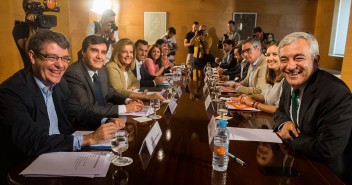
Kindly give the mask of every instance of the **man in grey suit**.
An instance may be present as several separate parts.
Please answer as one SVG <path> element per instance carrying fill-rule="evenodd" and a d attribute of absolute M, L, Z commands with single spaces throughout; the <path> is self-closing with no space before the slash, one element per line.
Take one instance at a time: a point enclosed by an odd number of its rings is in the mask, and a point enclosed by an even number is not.
<path fill-rule="evenodd" d="M 101 114 L 107 117 L 117 117 L 119 113 L 133 112 L 142 110 L 144 105 L 140 100 L 134 100 L 126 99 L 116 93 L 108 82 L 107 73 L 104 63 L 107 51 L 105 40 L 98 36 L 94 35 L 90 35 L 84 39 L 81 50 L 82 54 L 82 59 L 76 62 L 69 67 L 64 76 L 74 96 L 83 107 L 91 106 L 94 112 Z"/>
<path fill-rule="evenodd" d="M 254 38 L 250 38 L 245 40 L 242 44 L 242 51 L 244 59 L 250 63 L 250 64 L 246 78 L 240 82 L 233 85 L 236 89 L 237 94 L 238 93 L 251 94 L 259 94 L 266 86 L 266 80 L 265 80 L 267 65 L 265 61 L 265 57 L 261 52 L 261 44 L 259 40 Z"/>

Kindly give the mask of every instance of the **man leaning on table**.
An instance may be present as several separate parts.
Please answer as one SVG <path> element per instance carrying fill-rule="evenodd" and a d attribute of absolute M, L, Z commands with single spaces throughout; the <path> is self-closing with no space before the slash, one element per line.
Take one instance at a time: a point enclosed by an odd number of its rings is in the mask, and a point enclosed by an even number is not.
<path fill-rule="evenodd" d="M 100 123 L 105 121 L 102 115 L 96 114 L 87 108 L 83 109 L 79 104 L 70 100 L 73 98 L 66 82 L 62 77 L 67 68 L 70 58 L 68 52 L 70 45 L 64 35 L 47 29 L 43 29 L 36 32 L 30 39 L 28 47 L 28 53 L 32 64 L 32 68 L 20 70 L 0 85 L 0 122 L 1 126 L 0 137 L 4 149 L 1 153 L 1 184 L 7 184 L 6 175 L 9 170 L 16 166 L 28 157 L 50 152 L 79 150 L 83 146 L 100 143 L 107 139 L 110 139 L 117 130 L 124 127 L 125 124 L 116 119 L 111 119 L 105 124 Z M 74 132 L 71 121 L 78 122 L 86 122 L 97 127 L 96 131 L 90 134 L 81 136 L 76 136 L 70 135 Z"/>
<path fill-rule="evenodd" d="M 282 74 L 286 80 L 283 85 L 283 90 L 280 101 L 279 107 L 274 115 L 275 121 L 274 131 L 290 146 L 294 149 L 310 157 L 325 163 L 331 168 L 334 173 L 347 183 L 347 178 L 352 175 L 352 143 L 351 139 L 352 117 L 352 103 L 351 92 L 344 82 L 336 77 L 318 68 L 319 57 L 319 47 L 317 41 L 312 35 L 302 32 L 298 32 L 286 35 L 279 45 L 279 54 L 281 62 L 281 68 Z"/>
<path fill-rule="evenodd" d="M 122 113 L 139 111 L 143 109 L 143 102 L 139 100 L 135 100 L 127 99 L 117 93 L 108 82 L 107 71 L 104 64 L 107 52 L 107 45 L 104 38 L 96 35 L 90 35 L 85 38 L 82 44 L 81 53 L 82 51 L 82 59 L 69 66 L 64 76 L 72 93 L 79 103 L 84 107 L 91 106 L 93 111 L 99 114 L 101 114 L 107 117 L 116 117 Z"/>
<path fill-rule="evenodd" d="M 249 94 L 259 94 L 266 86 L 266 80 L 265 80 L 267 65 L 265 61 L 265 57 L 261 52 L 261 44 L 259 40 L 255 38 L 249 38 L 242 42 L 242 51 L 244 59 L 250 63 L 250 65 L 248 69 L 247 75 L 243 81 L 234 84 L 233 87 L 236 88 L 236 92 L 238 93 Z"/>

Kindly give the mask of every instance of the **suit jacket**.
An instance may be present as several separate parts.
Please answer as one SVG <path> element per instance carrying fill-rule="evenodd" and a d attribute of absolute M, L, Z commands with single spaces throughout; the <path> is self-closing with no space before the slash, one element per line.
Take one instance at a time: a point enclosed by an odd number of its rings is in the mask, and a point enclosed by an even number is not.
<path fill-rule="evenodd" d="M 233 49 L 227 53 L 224 54 L 226 55 L 224 55 L 222 60 L 220 64 L 220 68 L 226 69 L 230 69 L 235 67 L 237 63 L 237 61 L 234 55 L 234 49 Z M 229 57 L 229 61 L 228 59 Z"/>
<path fill-rule="evenodd" d="M 265 56 L 263 55 L 261 55 L 258 60 L 255 68 L 253 72 L 252 69 L 252 65 L 249 66 L 246 78 L 240 82 L 241 86 L 236 90 L 237 93 L 252 94 L 259 94 L 266 86 L 266 82 L 265 77 L 266 75 L 267 65 L 265 61 Z M 249 82 L 250 74 L 253 73 L 252 78 L 252 85 L 253 86 L 249 87 Z"/>
<path fill-rule="evenodd" d="M 155 84 L 153 80 L 155 79 L 155 76 L 149 75 L 148 71 L 147 70 L 143 64 L 142 63 L 140 70 L 141 78 L 140 83 L 140 87 L 155 87 Z M 132 71 L 135 77 L 137 78 L 137 66 L 135 66 L 135 67 Z M 136 62 L 137 64 L 137 61 Z"/>
<path fill-rule="evenodd" d="M 301 132 L 298 137 L 290 141 L 286 141 L 292 148 L 303 153 L 308 156 L 323 161 L 340 177 L 348 177 L 345 175 L 351 175 L 352 143 L 351 139 L 352 117 L 352 101 L 351 92 L 344 82 L 332 75 L 324 71 L 318 69 L 309 80 L 303 92 L 298 117 L 298 124 Z M 279 126 L 283 123 L 290 120 L 291 88 L 286 80 L 283 85 L 283 90 L 278 108 L 274 115 L 275 123 L 274 131 L 277 131 Z"/>
<path fill-rule="evenodd" d="M 94 85 L 90 76 L 87 68 L 82 61 L 77 61 L 69 67 L 65 73 L 64 77 L 68 83 L 70 89 L 72 93 L 79 103 L 84 107 L 91 106 L 92 110 L 93 111 L 99 114 L 101 114 L 107 117 L 118 117 L 118 105 L 124 105 L 126 100 L 127 99 L 116 93 L 108 81 L 107 72 L 105 66 L 98 70 L 98 76 L 101 86 L 103 96 L 106 104 L 105 106 L 101 106 L 97 104 L 96 95 L 94 88 Z"/>
<path fill-rule="evenodd" d="M 246 65 L 244 66 L 242 74 L 242 79 L 241 76 L 241 61 L 239 62 L 237 62 L 236 66 L 233 67 L 223 72 L 223 75 L 229 75 L 229 80 L 234 80 L 237 76 L 238 78 L 239 79 L 235 81 L 239 81 L 237 82 L 244 80 L 246 78 L 249 66 L 250 66 L 249 62 L 246 61 Z"/>
<path fill-rule="evenodd" d="M 108 72 L 108 78 L 109 82 L 112 86 L 116 92 L 120 93 L 122 96 L 127 98 L 133 92 L 126 89 L 132 86 L 139 88 L 140 88 L 140 81 L 138 81 L 131 70 L 129 70 L 127 71 L 128 79 L 127 84 L 127 88 L 126 87 L 126 81 L 124 75 L 124 73 L 115 62 L 111 61 L 112 62 L 109 62 L 105 65 Z"/>
<path fill-rule="evenodd" d="M 55 85 L 53 89 L 53 100 L 58 120 L 58 128 L 61 134 L 49 135 L 49 128 L 50 124 L 44 98 L 38 86 L 30 69 L 19 71 L 0 85 L 0 122 L 1 126 L 0 133 L 0 137 L 3 147 L 7 149 L 0 152 L 1 170 L 2 176 L 10 168 L 15 166 L 20 163 L 29 156 L 33 156 L 48 152 L 69 151 L 73 151 L 73 127 L 71 121 L 84 122 L 95 127 L 99 126 L 100 122 L 103 117 L 84 109 L 76 102 L 69 100 L 73 98 L 65 80 L 63 78 L 60 83 Z"/>

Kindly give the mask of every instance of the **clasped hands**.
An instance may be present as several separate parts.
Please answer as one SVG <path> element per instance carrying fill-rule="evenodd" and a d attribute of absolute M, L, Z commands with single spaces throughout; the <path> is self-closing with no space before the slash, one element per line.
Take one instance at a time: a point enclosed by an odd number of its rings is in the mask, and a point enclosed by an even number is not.
<path fill-rule="evenodd" d="M 126 104 L 126 112 L 137 112 L 143 110 L 144 106 L 144 104 L 141 100 L 135 99 L 131 100 Z"/>
<path fill-rule="evenodd" d="M 282 139 L 292 140 L 297 137 L 298 137 L 301 132 L 300 131 L 297 127 L 297 126 L 294 122 L 290 121 L 286 121 L 288 122 L 282 123 L 284 124 L 281 129 L 276 132 Z"/>
<path fill-rule="evenodd" d="M 92 133 L 87 135 L 84 135 L 83 143 L 82 146 L 88 145 L 92 145 L 96 144 L 101 143 L 108 139 L 111 139 L 117 131 L 117 130 L 121 129 L 125 127 L 125 123 L 120 120 L 121 119 L 115 118 L 110 118 L 108 123 L 103 124 L 96 130 Z"/>

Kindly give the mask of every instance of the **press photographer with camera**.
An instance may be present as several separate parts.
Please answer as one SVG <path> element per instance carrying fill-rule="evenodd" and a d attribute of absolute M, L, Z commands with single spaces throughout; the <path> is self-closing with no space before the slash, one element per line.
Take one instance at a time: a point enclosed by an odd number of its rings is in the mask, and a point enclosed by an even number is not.
<path fill-rule="evenodd" d="M 207 62 L 212 62 L 216 59 L 212 59 L 208 60 L 209 56 L 209 50 L 212 44 L 212 37 L 207 33 L 207 29 L 206 25 L 200 25 L 199 30 L 195 32 L 195 36 L 191 40 L 190 44 L 194 45 L 193 64 L 192 62 L 193 75 L 197 75 L 195 76 L 200 79 L 203 74 L 203 69 L 205 66 Z"/>
<path fill-rule="evenodd" d="M 44 0 L 44 6 L 42 6 L 39 0 L 23 0 L 22 5 L 23 9 L 26 14 L 25 21 L 15 21 L 15 25 L 12 32 L 13 37 L 15 41 L 17 47 L 21 55 L 22 61 L 23 59 L 24 68 L 31 68 L 31 63 L 29 57 L 27 53 L 27 47 L 30 36 L 34 34 L 37 29 L 44 28 L 48 29 L 57 25 L 57 21 L 56 16 L 52 15 L 43 15 L 43 12 L 51 11 L 52 12 L 58 12 L 60 11 L 59 7 L 56 7 L 56 1 L 52 0 L 48 1 Z"/>
<path fill-rule="evenodd" d="M 104 64 L 108 62 L 109 62 L 112 52 L 112 45 L 119 40 L 118 35 L 118 27 L 116 26 L 115 19 L 116 14 L 110 9 L 106 9 L 102 14 L 102 16 L 100 22 L 98 22 L 94 21 L 89 23 L 86 32 L 86 36 L 93 35 L 97 35 L 103 37 L 106 41 L 108 48 L 106 58 Z"/>

